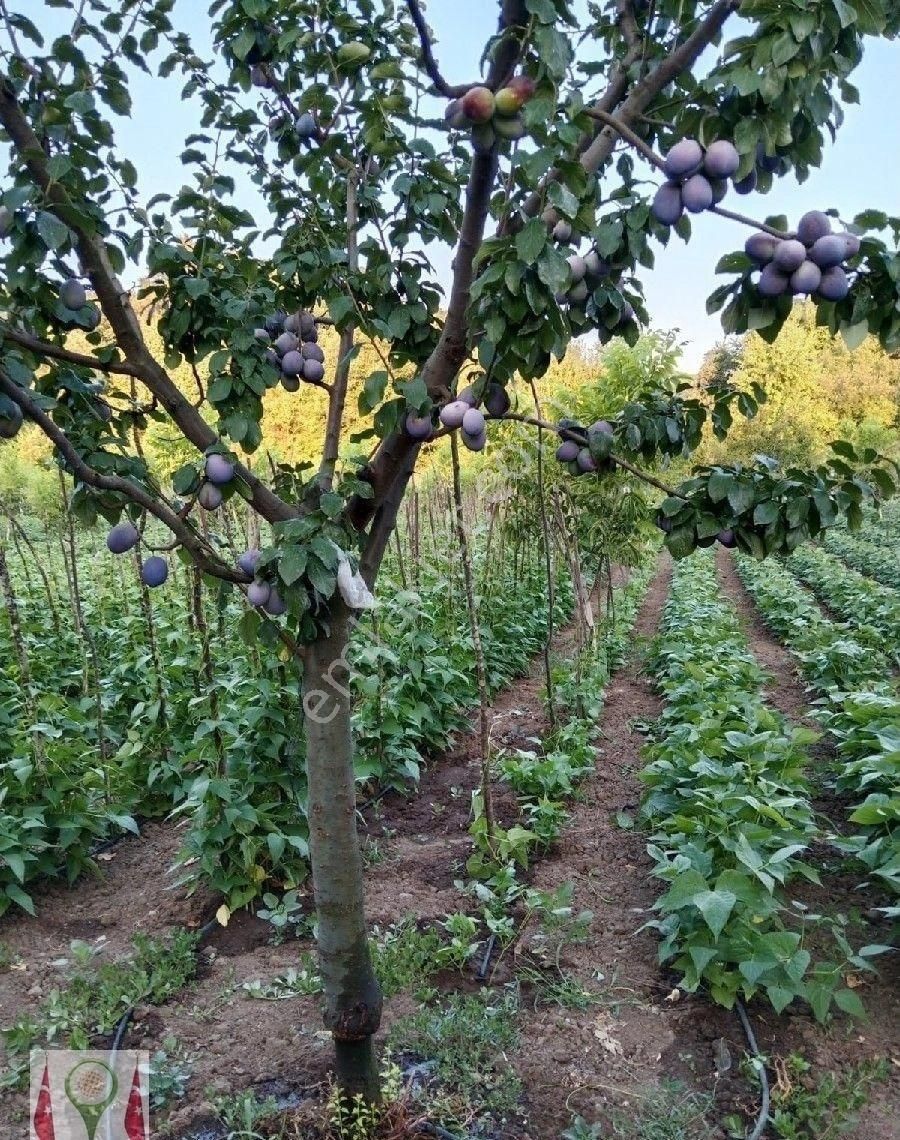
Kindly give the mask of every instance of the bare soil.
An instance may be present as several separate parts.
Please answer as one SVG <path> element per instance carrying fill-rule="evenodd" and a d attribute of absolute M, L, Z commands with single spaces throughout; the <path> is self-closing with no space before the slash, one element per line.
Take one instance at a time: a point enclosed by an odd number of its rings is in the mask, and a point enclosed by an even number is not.
<path fill-rule="evenodd" d="M 524 983 L 521 1041 L 509 1060 L 523 1079 L 522 1121 L 502 1133 L 509 1140 L 552 1140 L 580 1113 L 591 1122 L 634 1112 L 649 1091 L 674 1078 L 690 1089 L 715 1093 L 711 1122 L 737 1110 L 751 1120 L 758 1093 L 739 1070 L 747 1046 L 736 1016 L 677 990 L 657 963 L 654 931 L 640 931 L 658 894 L 641 834 L 620 824 L 637 814 L 643 724 L 659 715 L 659 699 L 643 670 L 644 649 L 656 630 L 669 585 L 669 565 L 663 565 L 638 615 L 631 657 L 609 686 L 601 719 L 597 774 L 585 782 L 561 841 L 533 871 L 532 884 L 547 891 L 571 882 L 576 910 L 589 909 L 595 915 L 586 941 L 565 943 L 556 962 L 548 962 L 538 930 L 529 928 L 492 968 L 489 980 L 499 984 L 523 973 L 578 982 L 594 999 L 583 1010 L 546 1003 L 546 987 Z M 270 944 L 268 924 L 242 913 L 204 937 L 198 980 L 162 1008 L 137 1010 L 125 1044 L 154 1050 L 174 1036 L 193 1061 L 188 1093 L 167 1122 L 176 1135 L 192 1134 L 215 1116 L 211 1099 L 247 1089 L 293 1104 L 318 1093 L 327 1081 L 330 1041 L 322 1030 L 317 996 L 268 1001 L 249 998 L 244 983 L 271 980 L 297 964 L 309 941 Z M 72 938 L 97 945 L 100 961 L 125 955 L 137 930 L 159 935 L 178 927 L 201 928 L 214 913 L 218 900 L 203 891 L 187 898 L 167 874 L 180 843 L 178 829 L 168 824 L 147 824 L 140 838 L 126 838 L 106 854 L 97 877 L 44 889 L 37 921 L 9 915 L 0 920 L 0 941 L 15 958 L 12 969 L 0 970 L 0 1026 L 36 1009 L 50 989 L 64 985 Z M 418 792 L 409 798 L 393 793 L 363 807 L 363 828 L 368 840 L 367 908 L 372 924 L 383 928 L 408 916 L 429 923 L 468 906 L 455 884 L 467 857 L 471 793 L 479 781 L 478 740 L 474 725 L 424 771 Z M 860 986 L 872 1018 L 862 1027 L 842 1017 L 824 1030 L 803 1012 L 778 1017 L 762 1008 L 749 1011 L 761 1045 L 773 1066 L 796 1050 L 812 1062 L 811 1081 L 874 1056 L 890 1058 L 893 1080 L 876 1087 L 852 1137 L 856 1140 L 890 1140 L 900 1108 L 900 991 L 897 962 L 883 958 L 879 980 Z M 764 629 L 725 556 L 719 563 L 724 587 L 744 620 L 753 651 L 772 677 L 769 699 L 789 717 L 800 722 L 810 706 L 791 657 Z M 530 674 L 499 694 L 490 711 L 493 738 L 498 744 L 529 749 L 546 731 L 541 663 L 536 661 Z M 832 876 L 811 903 L 855 913 L 852 942 L 885 942 L 887 930 L 864 916 L 875 900 L 852 890 L 853 880 Z M 0 1140 L 19 1140 L 27 1134 L 25 1097 L 8 1095 L 0 1105 Z M 383 1032 L 416 1007 L 407 995 L 387 1001 Z M 476 989 L 475 975 L 439 975 L 438 984 L 447 991 Z M 507 824 L 514 818 L 515 801 L 500 787 L 497 814 Z M 717 1077 L 715 1059 L 728 1055 L 732 1068 Z M 564 630 L 555 643 L 563 654 L 572 637 Z M 726 1135 L 711 1123 L 709 1137 Z"/>

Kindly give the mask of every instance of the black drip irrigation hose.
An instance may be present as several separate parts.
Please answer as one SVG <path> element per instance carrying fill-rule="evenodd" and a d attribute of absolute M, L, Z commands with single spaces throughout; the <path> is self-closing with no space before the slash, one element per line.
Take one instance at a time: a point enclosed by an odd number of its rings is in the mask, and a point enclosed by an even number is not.
<path fill-rule="evenodd" d="M 129 1006 L 121 1018 L 117 1025 L 110 1049 L 111 1054 L 114 1059 L 122 1045 L 130 1022 L 135 1012 L 135 1006 Z M 201 927 L 197 933 L 198 944 L 215 928 L 219 925 L 218 920 L 214 917 Z"/>
<path fill-rule="evenodd" d="M 491 956 L 495 945 L 496 935 L 492 933 L 489 938 L 483 960 L 478 970 L 477 977 L 479 981 L 483 981 L 486 977 Z"/>
<path fill-rule="evenodd" d="M 769 1120 L 770 1094 L 768 1078 L 753 1030 L 743 1004 L 737 1000 L 735 1007 L 748 1043 L 754 1057 L 755 1067 L 758 1074 L 761 1088 L 761 1105 L 758 1118 L 748 1140 L 760 1140 Z"/>

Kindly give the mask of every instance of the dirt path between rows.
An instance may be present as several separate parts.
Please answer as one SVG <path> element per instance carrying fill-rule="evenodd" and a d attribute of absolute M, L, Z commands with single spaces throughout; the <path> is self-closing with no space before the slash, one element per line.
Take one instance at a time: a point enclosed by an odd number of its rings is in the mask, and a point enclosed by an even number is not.
<path fill-rule="evenodd" d="M 874 1087 L 854 1129 L 843 1134 L 852 1140 L 896 1140 L 900 1106 L 900 954 L 895 953 L 878 958 L 879 976 L 851 976 L 870 1015 L 865 1025 L 839 1015 L 828 1027 L 817 1026 L 808 1015 L 789 1013 L 780 1017 L 762 1010 L 758 1018 L 760 1046 L 770 1056 L 781 1059 L 800 1052 L 813 1065 L 809 1073 L 840 1075 L 861 1062 L 878 1057 L 889 1059 L 889 1080 Z M 822 730 L 809 715 L 815 696 L 805 690 L 796 659 L 768 629 L 736 573 L 733 556 L 721 548 L 717 553 L 717 568 L 724 591 L 739 615 L 754 656 L 771 677 L 765 697 L 791 721 Z M 816 845 L 810 856 L 822 875 L 823 885 L 805 884 L 793 894 L 813 910 L 849 919 L 847 936 L 852 946 L 891 941 L 891 924 L 878 915 L 876 908 L 890 905 L 892 900 L 882 892 L 857 889 L 861 876 L 855 868 L 844 871 L 832 848 Z M 847 806 L 820 784 L 813 806 L 838 831 L 846 820 Z M 818 782 L 835 756 L 827 736 L 809 749 L 814 762 L 813 779 Z M 828 943 L 822 939 L 822 952 L 827 953 Z"/>

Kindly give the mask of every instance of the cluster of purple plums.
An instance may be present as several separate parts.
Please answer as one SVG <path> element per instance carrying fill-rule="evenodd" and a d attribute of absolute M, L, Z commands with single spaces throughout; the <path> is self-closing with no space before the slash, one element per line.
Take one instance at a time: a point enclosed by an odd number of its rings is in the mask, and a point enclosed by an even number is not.
<path fill-rule="evenodd" d="M 561 427 L 560 432 L 563 438 L 555 453 L 556 460 L 564 465 L 571 474 L 576 476 L 592 473 L 608 474 L 615 469 L 615 461 L 610 457 L 603 459 L 596 459 L 587 445 L 567 437 L 564 432 L 576 432 L 589 437 L 595 433 L 609 438 L 608 446 L 611 451 L 614 429 L 608 421 L 598 420 L 585 430 L 577 424 L 566 424 L 565 428 Z"/>
<path fill-rule="evenodd" d="M 433 438 L 442 427 L 450 431 L 460 430 L 462 442 L 468 449 L 476 452 L 484 449 L 486 442 L 486 415 L 477 405 L 481 402 L 476 387 L 470 386 L 461 390 L 455 398 L 439 409 L 437 425 L 430 414 L 426 415 L 410 412 L 405 419 L 405 431 L 415 440 L 425 442 Z M 489 417 L 500 418 L 508 412 L 511 406 L 508 394 L 502 385 L 491 381 L 486 387 L 483 398 L 484 408 Z"/>
<path fill-rule="evenodd" d="M 303 310 L 289 315 L 282 311 L 273 314 L 265 320 L 264 327 L 254 329 L 254 335 L 260 343 L 266 345 L 266 359 L 273 367 L 278 369 L 282 386 L 289 392 L 295 392 L 299 389 L 301 381 L 318 384 L 323 381 L 325 374 L 325 355 L 318 343 L 318 329 L 312 313 Z"/>
<path fill-rule="evenodd" d="M 685 212 L 700 213 L 719 203 L 727 193 L 729 180 L 734 178 L 740 165 L 740 156 L 734 145 L 726 140 L 718 140 L 705 149 L 697 140 L 686 138 L 675 144 L 664 156 L 663 163 L 667 181 L 657 190 L 651 208 L 654 217 L 662 224 L 675 225 Z"/>
<path fill-rule="evenodd" d="M 813 294 L 824 301 L 841 301 L 848 295 L 850 284 L 844 263 L 859 252 L 860 239 L 851 233 L 833 233 L 830 217 L 820 211 L 811 211 L 801 216 L 795 236 L 779 237 L 764 232 L 754 233 L 745 242 L 745 252 L 761 269 L 756 288 L 763 297 L 772 298 L 787 294 Z"/>

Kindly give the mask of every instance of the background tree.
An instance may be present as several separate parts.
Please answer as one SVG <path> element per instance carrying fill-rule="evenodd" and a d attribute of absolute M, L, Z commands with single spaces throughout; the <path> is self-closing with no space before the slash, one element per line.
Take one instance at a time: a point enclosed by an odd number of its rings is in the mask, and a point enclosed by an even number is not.
<path fill-rule="evenodd" d="M 203 575 L 245 591 L 266 613 L 246 623 L 302 661 L 310 840 L 327 1023 L 335 1038 L 337 1078 L 346 1090 L 378 1096 L 372 1045 L 382 1006 L 367 949 L 355 811 L 346 651 L 353 610 L 373 585 L 424 442 L 463 413 L 446 411 L 465 383 L 492 418 L 513 418 L 502 390 L 516 376 L 538 379 L 581 331 L 636 341 L 644 312 L 638 276 L 674 231 L 689 239 L 692 214 L 711 209 L 747 221 L 716 203 L 728 188 L 767 190 L 773 177 L 817 164 L 825 132 L 837 128 L 866 36 L 896 34 L 900 17 L 893 3 L 624 0 L 590 3 L 580 19 L 566 0 L 498 0 L 498 31 L 485 46 L 483 72 L 452 83 L 442 73 L 419 0 L 215 0 L 211 8 L 217 59 L 204 61 L 172 18 L 172 0 L 125 0 L 112 13 L 97 0 L 52 3 L 74 14 L 70 32 L 45 43 L 43 15 L 4 4 L 0 119 L 9 151 L 0 229 L 5 236 L 0 425 L 8 437 L 28 418 L 50 439 L 58 465 L 73 479 L 72 508 L 82 519 L 115 522 L 110 548 L 127 551 L 152 515 Z M 786 219 L 769 219 L 758 232 L 776 243 L 727 256 L 721 268 L 734 277 L 711 296 L 730 333 L 754 327 L 772 339 L 791 312 L 791 292 L 815 292 L 819 319 L 854 343 L 871 331 L 890 350 L 900 345 L 899 260 L 876 233 L 898 234 L 900 222 L 878 214 L 859 218 L 823 273 L 812 246 L 832 225 L 818 214 L 795 237 Z M 844 447 L 830 466 L 786 478 L 773 468 L 703 471 L 664 500 L 662 520 L 671 551 L 682 556 L 726 528 L 757 555 L 787 549 L 894 483 L 876 453 Z M 640 465 L 692 452 L 709 421 L 722 436 L 735 409 L 752 416 L 763 394 L 720 383 L 697 396 L 667 386 L 630 399 L 605 427 L 562 424 L 559 433 L 578 452 L 571 471 L 630 475 L 663 489 Z M 190 130 L 182 160 L 191 182 L 171 195 L 141 202 L 136 161 L 116 148 L 116 118 L 130 111 L 130 75 L 153 67 L 161 82 L 180 74 Z M 319 461 L 312 473 L 284 463 L 264 478 L 248 459 L 261 449 L 265 395 L 279 383 L 303 402 L 309 385 L 325 392 L 328 408 Z M 236 567 L 211 533 L 207 513 L 237 494 L 272 528 L 272 543 Z M 375 419 L 363 438 L 347 441 L 351 366 L 366 343 L 380 358 L 364 379 L 359 405 Z M 157 427 L 190 457 L 162 487 L 150 471 L 141 440 Z M 119 276 L 143 259 L 151 278 L 141 293 L 159 342 L 152 340 Z M 470 406 L 461 437 L 475 451 L 485 446 L 482 414 Z M 454 250 L 451 281 L 440 282 L 427 254 L 439 244 Z M 739 13 L 734 39 L 707 65 L 707 51 Z M 324 361 L 317 333 L 332 325 L 339 339 Z M 254 213 L 239 203 L 238 182 L 254 187 Z M 174 374 L 184 364 L 196 383 L 190 396 Z M 145 581 L 155 585 L 162 571 L 144 560 Z M 443 119 L 432 95 L 450 101 Z M 654 167 L 668 180 L 657 194 Z"/>

